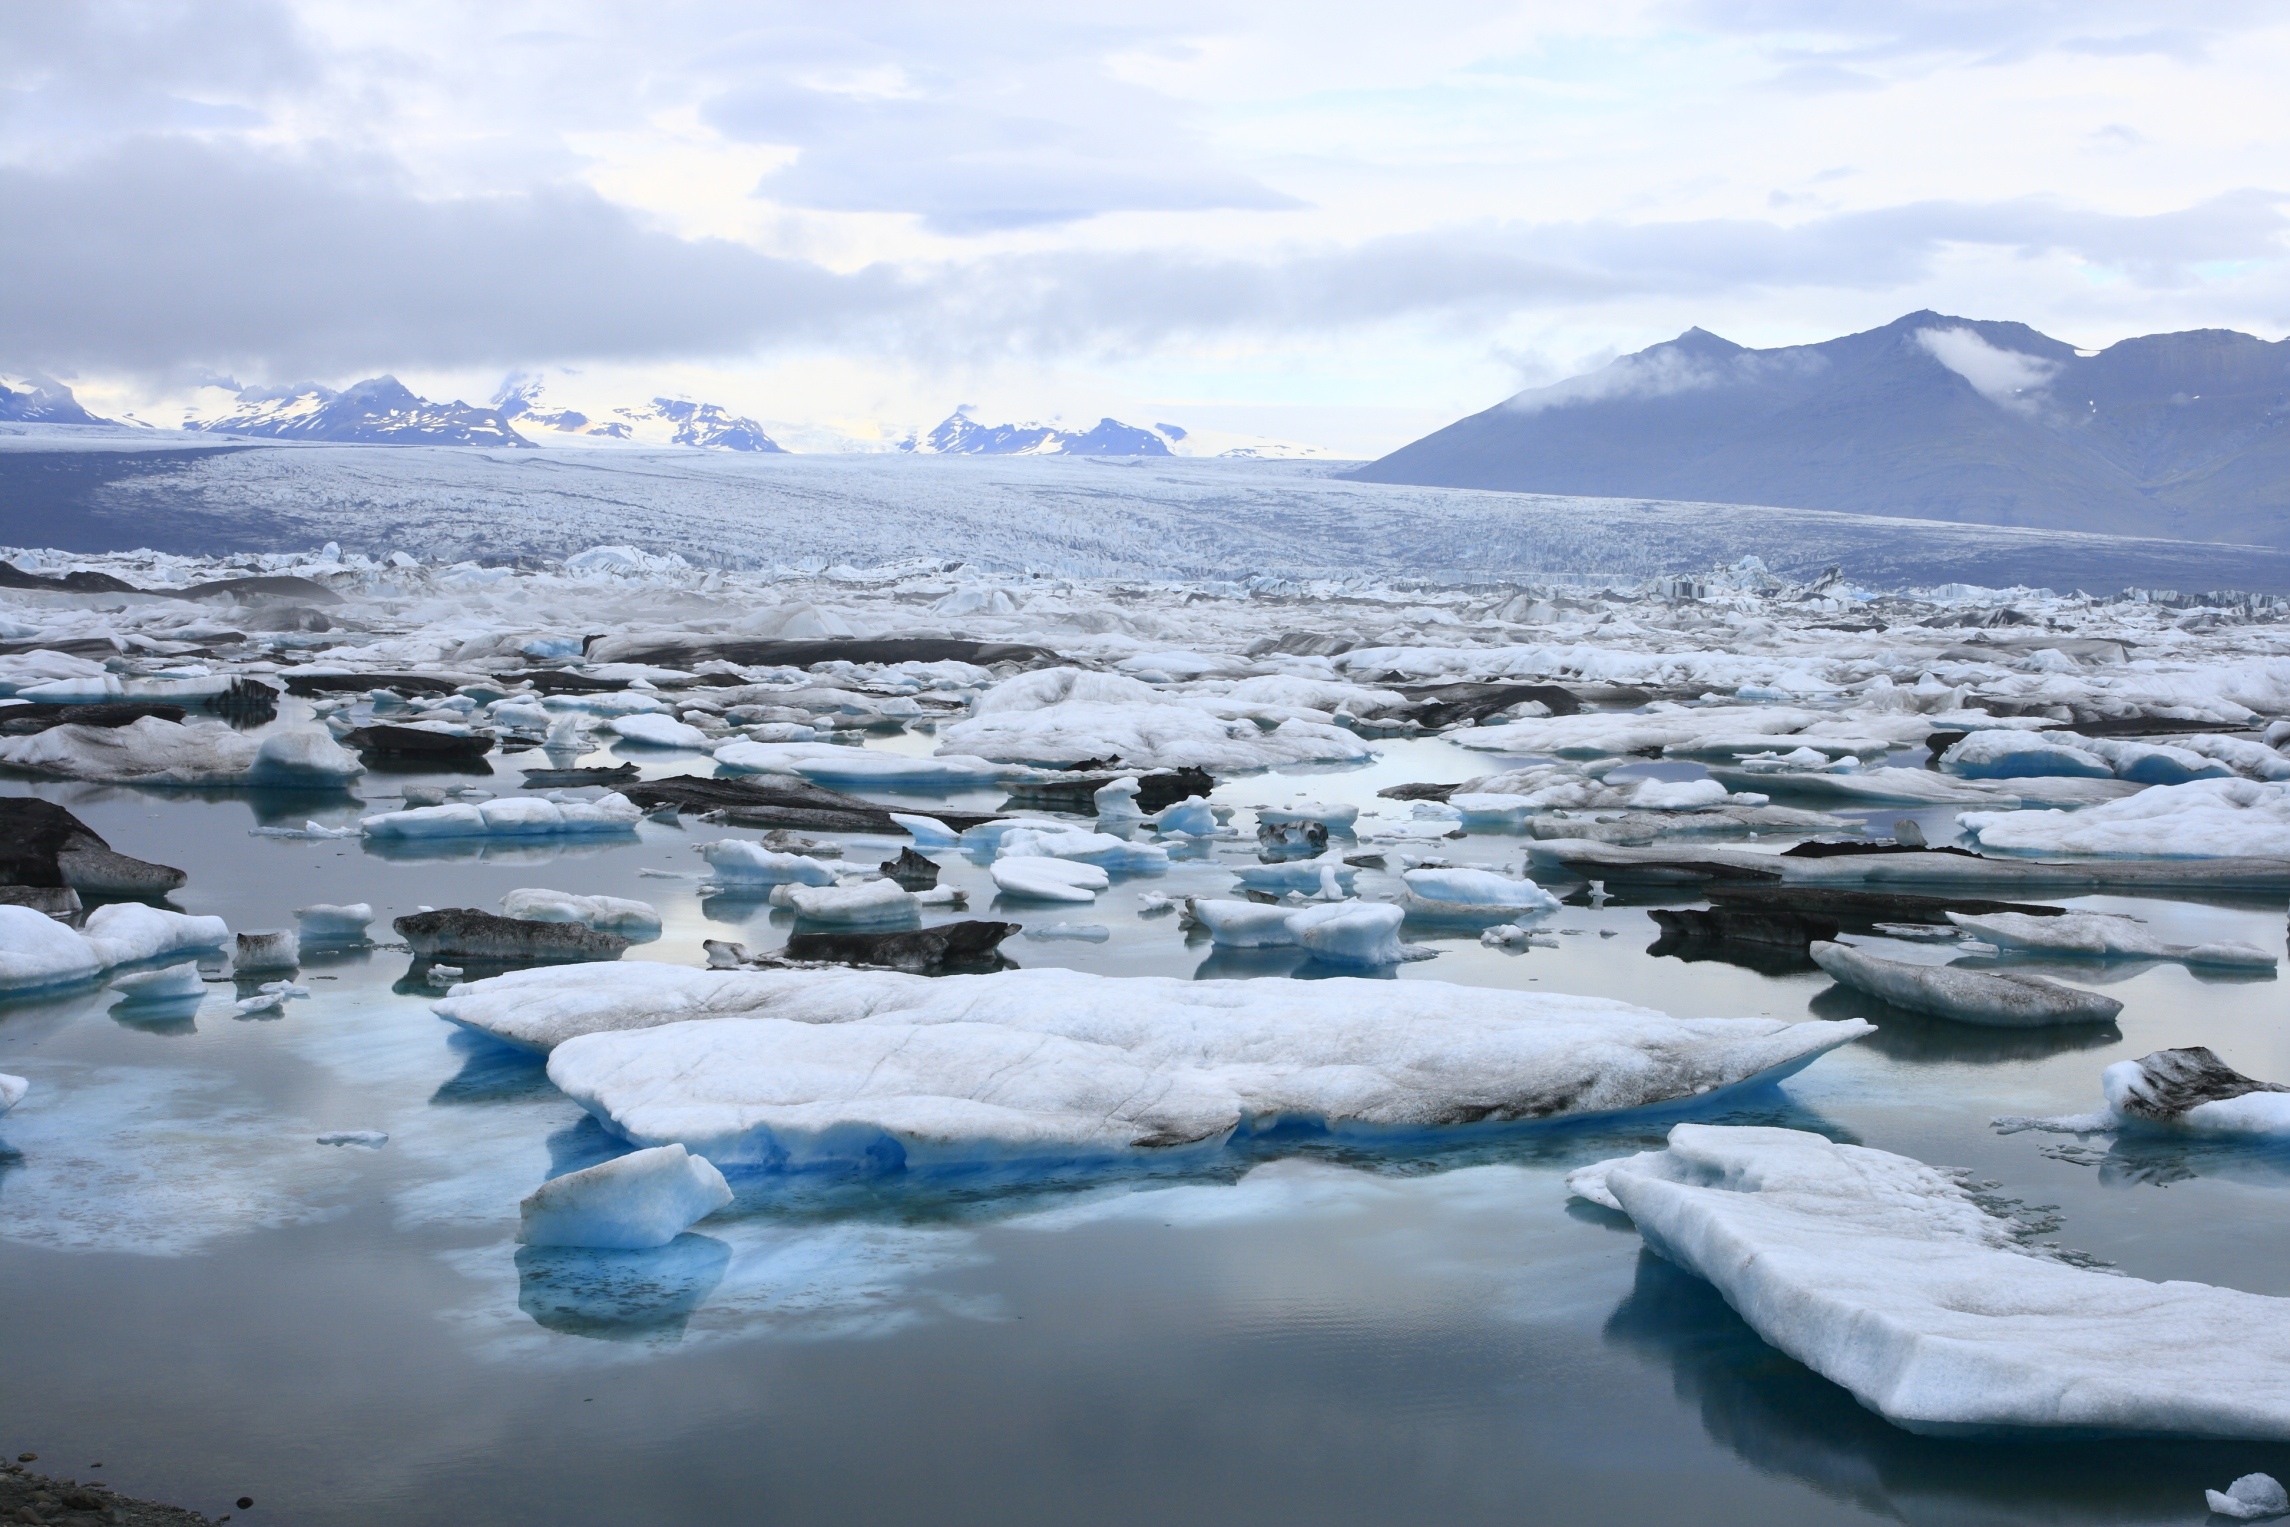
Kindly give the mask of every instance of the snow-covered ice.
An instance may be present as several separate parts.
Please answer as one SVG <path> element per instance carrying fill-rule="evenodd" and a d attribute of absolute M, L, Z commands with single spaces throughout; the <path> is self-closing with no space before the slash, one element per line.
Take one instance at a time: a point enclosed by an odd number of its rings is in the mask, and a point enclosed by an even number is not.
<path fill-rule="evenodd" d="M 1982 849 L 2012 853 L 2158 857 L 2290 857 L 2290 784 L 2231 778 L 2152 787 L 2123 799 L 2072 811 L 2060 810 L 1962 813 L 1959 825 Z"/>
<path fill-rule="evenodd" d="M 614 792 L 593 802 L 559 801 L 530 797 L 506 797 L 476 802 L 462 802 L 376 814 L 363 819 L 361 826 L 371 839 L 412 840 L 483 838 L 518 838 L 631 833 L 644 814 L 624 797 Z"/>
<path fill-rule="evenodd" d="M 287 727 L 256 740 L 217 722 L 173 722 L 146 716 L 118 728 L 67 723 L 24 737 L 0 738 L 0 766 L 45 777 L 127 784 L 338 790 L 365 773 L 362 764 L 321 726 Z"/>
<path fill-rule="evenodd" d="M 220 949 L 231 936 L 223 918 L 176 913 L 125 901 L 96 908 L 77 931 L 29 907 L 0 905 L 0 993 L 27 992 L 89 980 L 113 967 L 152 960 L 175 954 Z"/>
<path fill-rule="evenodd" d="M 831 886 L 837 879 L 832 868 L 821 860 L 805 855 L 773 850 L 751 840 L 725 839 L 697 845 L 696 850 L 725 885 L 768 886 L 789 883 L 816 886 Z"/>
<path fill-rule="evenodd" d="M 1561 901 L 1530 879 L 1513 878 L 1492 871 L 1467 868 L 1420 868 L 1405 871 L 1402 876 L 1411 908 L 1424 915 L 1463 917 L 1494 915 L 1510 920 L 1521 914 L 1545 913 L 1557 910 Z"/>
<path fill-rule="evenodd" d="M 1017 898 L 1054 902 L 1093 903 L 1097 893 L 1110 887 L 1110 877 L 1104 869 L 1091 864 L 1045 856 L 1015 856 L 995 859 L 988 870 L 1000 893 Z"/>
<path fill-rule="evenodd" d="M 1650 1249 L 1713 1284 L 1764 1340 L 1850 1391 L 1862 1404 L 1909 1430 L 1945 1434 L 2027 1429 L 2275 1440 L 2290 1438 L 2290 1301 L 2188 1282 L 2153 1283 L 2068 1265 L 2025 1246 L 1949 1175 L 1906 1157 L 1786 1129 L 1682 1124 L 1671 1129 L 1666 1148 L 1587 1167 L 1568 1178 L 1575 1193 L 1630 1216 Z"/>
<path fill-rule="evenodd" d="M 659 911 L 649 903 L 633 899 L 583 895 L 541 888 L 523 888 L 509 892 L 502 900 L 503 916 L 521 920 L 577 923 L 643 940 L 658 937 L 662 927 Z"/>

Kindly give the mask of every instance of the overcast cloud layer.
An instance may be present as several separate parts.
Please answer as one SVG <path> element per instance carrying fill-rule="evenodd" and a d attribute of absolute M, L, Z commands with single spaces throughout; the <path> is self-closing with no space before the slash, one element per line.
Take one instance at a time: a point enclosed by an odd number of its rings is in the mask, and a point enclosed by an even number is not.
<path fill-rule="evenodd" d="M 1877 324 L 1914 307 L 2028 322 L 2085 346 L 2161 329 L 2224 325 L 2279 336 L 2290 320 L 2284 257 L 2290 30 L 2272 6 L 1710 0 L 1612 5 L 1279 6 L 1158 5 L 1081 17 L 1058 5 L 337 5 L 209 1 L 0 7 L 0 369 L 45 369 L 115 393 L 154 392 L 210 369 L 247 381 L 344 380 L 388 369 L 473 389 L 512 366 L 626 381 L 669 375 L 761 412 L 933 413 L 961 398 L 1008 412 L 1192 406 L 1324 411 L 1325 433 L 1390 434 L 1700 323 L 1747 344 L 1792 343 Z"/>

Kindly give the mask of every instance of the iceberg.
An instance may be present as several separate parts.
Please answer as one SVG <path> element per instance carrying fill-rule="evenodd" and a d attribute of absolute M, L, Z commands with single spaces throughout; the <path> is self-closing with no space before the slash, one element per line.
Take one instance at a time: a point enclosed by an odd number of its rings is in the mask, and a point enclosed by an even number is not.
<path fill-rule="evenodd" d="M 343 905 L 319 904 L 299 909 L 295 913 L 303 943 L 312 947 L 336 946 L 363 942 L 375 914 L 369 903 Z"/>
<path fill-rule="evenodd" d="M 245 972 L 291 970 L 300 965 L 300 941 L 297 929 L 237 933 L 233 969 Z"/>
<path fill-rule="evenodd" d="M 951 827 L 935 818 L 922 815 L 893 812 L 889 814 L 893 822 L 909 833 L 918 847 L 929 848 L 953 846 L 959 839 Z"/>
<path fill-rule="evenodd" d="M 1151 821 L 1155 829 L 1163 834 L 1204 837 L 1216 834 L 1217 823 L 1211 803 L 1204 797 L 1188 798 L 1164 809 Z"/>
<path fill-rule="evenodd" d="M 217 949 L 231 936 L 223 918 L 174 913 L 135 903 L 117 903 L 96 908 L 79 932 L 32 908 L 0 904 L 0 995 L 27 992 L 86 981 L 115 966 L 145 962 L 170 955 Z"/>
<path fill-rule="evenodd" d="M 1338 727 L 1290 717 L 1266 732 L 1252 720 L 1223 717 L 1127 676 L 1063 667 L 1033 670 L 1007 679 L 977 698 L 971 717 L 942 729 L 942 751 L 1010 762 L 1060 767 L 1090 760 L 1113 760 L 1126 770 L 1197 767 L 1219 772 L 1264 769 L 1299 763 L 1364 761 L 1376 755 L 1355 734 Z"/>
<path fill-rule="evenodd" d="M 1277 895 L 1293 891 L 1333 900 L 1351 894 L 1357 877 L 1357 868 L 1346 863 L 1340 853 L 1331 851 L 1316 858 L 1242 866 L 1232 871 L 1241 889 Z"/>
<path fill-rule="evenodd" d="M 1507 919 L 1522 913 L 1547 913 L 1559 909 L 1560 900 L 1530 879 L 1516 879 L 1486 870 L 1466 868 L 1420 868 L 1402 872 L 1411 908 L 1429 916 L 1469 917 L 1492 913 Z"/>
<path fill-rule="evenodd" d="M 2239 1520 L 2257 1520 L 2290 1514 L 2290 1493 L 2278 1480 L 2264 1473 L 2252 1473 L 2237 1478 L 2225 1492 L 2206 1489 L 2204 1493 L 2208 1509 L 2213 1513 Z"/>
<path fill-rule="evenodd" d="M 2234 778 L 2152 787 L 2126 798 L 2070 812 L 2062 810 L 1962 813 L 1958 826 L 1984 849 L 2019 853 L 2170 858 L 2290 857 L 2290 785 Z"/>
<path fill-rule="evenodd" d="M 15 1107 L 28 1093 L 30 1086 L 28 1079 L 0 1072 L 0 1115 L 4 1115 Z"/>
<path fill-rule="evenodd" d="M 985 759 L 956 753 L 924 759 L 878 750 L 823 743 L 771 743 L 742 740 L 717 745 L 713 754 L 719 774 L 789 773 L 812 781 L 866 784 L 882 787 L 936 789 L 995 783 L 1019 772 Z"/>
<path fill-rule="evenodd" d="M 186 999 L 202 999 L 205 994 L 205 982 L 195 961 L 134 972 L 116 978 L 110 984 L 129 1004 L 177 1003 Z"/>
<path fill-rule="evenodd" d="M 359 824 L 370 839 L 416 840 L 487 838 L 525 838 L 558 835 L 595 835 L 633 832 L 644 813 L 623 796 L 612 792 L 593 802 L 559 801 L 529 797 L 514 797 L 422 807 L 368 816 Z"/>
<path fill-rule="evenodd" d="M 0 766 L 43 777 L 147 785 L 259 787 L 278 789 L 339 789 L 364 773 L 364 766 L 322 726 L 287 727 L 256 740 L 219 723 L 184 724 L 147 716 L 119 728 L 66 723 L 29 736 L 0 738 Z"/>
<path fill-rule="evenodd" d="M 1167 850 L 1157 845 L 1133 842 L 1113 834 L 1074 830 L 1044 830 L 1034 827 L 1021 827 L 1002 834 L 997 841 L 996 856 L 1012 858 L 1053 858 L 1094 865 L 1112 872 L 1146 874 L 1165 872 L 1170 864 Z"/>
<path fill-rule="evenodd" d="M 772 903 L 787 906 L 807 921 L 848 926 L 882 926 L 915 921 L 919 915 L 916 897 L 888 879 L 878 879 L 820 887 L 786 884 L 774 891 Z"/>
<path fill-rule="evenodd" d="M 651 904 L 637 900 L 603 896 L 585 896 L 547 889 L 525 888 L 510 892 L 502 900 L 503 916 L 514 920 L 572 923 L 625 935 L 638 942 L 658 938 L 662 928 L 660 914 Z"/>
<path fill-rule="evenodd" d="M 1089 864 L 1043 856 L 1021 856 L 995 859 L 988 872 L 1002 894 L 1018 898 L 1058 902 L 1088 903 L 1111 884 L 1106 870 Z"/>
<path fill-rule="evenodd" d="M 2005 729 L 1973 731 L 1942 753 L 1937 762 L 1939 770 L 1970 779 L 2014 779 L 2045 776 L 2109 778 L 2116 772 L 2105 759 L 2079 745 L 2048 734 Z"/>
<path fill-rule="evenodd" d="M 447 1019 L 550 1054 L 550 1078 L 618 1134 L 641 1146 L 677 1142 L 722 1164 L 879 1166 L 1018 1158 L 1069 1159 L 1220 1143 L 1237 1133 L 1299 1123 L 1369 1139 L 1469 1124 L 1530 1123 L 1707 1103 L 1737 1088 L 1774 1082 L 1873 1029 L 1859 1020 L 1681 1019 L 1611 1000 L 1470 988 L 1434 982 L 1121 979 L 1050 969 L 935 978 L 861 971 L 741 972 L 597 967 L 593 983 L 530 971 L 461 988 L 434 1009 Z"/>
<path fill-rule="evenodd" d="M 550 1180 L 522 1201 L 519 1240 L 528 1245 L 640 1250 L 666 1246 L 691 1225 L 729 1204 L 734 1196 L 718 1167 L 690 1153 L 679 1143 L 636 1151 Z"/>
<path fill-rule="evenodd" d="M 1190 913 L 1219 945 L 1233 948 L 1299 946 L 1326 963 L 1364 967 L 1379 967 L 1397 963 L 1404 957 L 1398 933 L 1406 915 L 1400 907 L 1386 903 L 1342 901 L 1300 908 L 1240 901 L 1197 899 L 1189 904 Z"/>
<path fill-rule="evenodd" d="M 661 713 L 639 713 L 614 718 L 606 723 L 605 728 L 627 742 L 641 746 L 666 749 L 705 750 L 710 746 L 709 736 L 698 728 Z"/>
<path fill-rule="evenodd" d="M 615 960 L 633 941 L 618 933 L 594 929 L 578 923 L 521 920 L 498 916 L 476 908 L 434 909 L 394 919 L 392 927 L 417 957 L 427 960 L 505 961 L 526 959 L 552 961 Z"/>
<path fill-rule="evenodd" d="M 2274 1440 L 2290 1438 L 2290 1301 L 2189 1282 L 2154 1283 L 2064 1264 L 2020 1243 L 2010 1224 L 1986 1214 L 1954 1177 L 1912 1159 L 1784 1128 L 1675 1125 L 1665 1148 L 1580 1169 L 1567 1182 L 1577 1195 L 1630 1216 L 1650 1250 L 1711 1283 L 1764 1340 L 1851 1392 L 1863 1405 L 1909 1431 L 1946 1435 L 2029 1429 Z"/>
<path fill-rule="evenodd" d="M 1809 945 L 1810 958 L 1836 982 L 1902 1007 L 1970 1024 L 2008 1028 L 2112 1022 L 2124 1005 L 2112 998 L 2022 973 L 1991 973 L 1883 959 L 1839 942 L 1817 941 Z"/>
<path fill-rule="evenodd" d="M 2241 941 L 2215 941 L 2197 945 L 2172 944 L 2159 938 L 2140 922 L 2123 915 L 2073 912 L 2054 917 L 2014 913 L 1975 914 L 1947 911 L 1948 921 L 1971 935 L 2002 948 L 2110 959 L 2149 959 L 2174 961 L 2192 966 L 2227 969 L 2273 970 L 2278 962 L 2275 953 Z"/>
<path fill-rule="evenodd" d="M 2053 1118 L 2005 1116 L 1992 1121 L 2005 1134 L 2031 1129 L 2060 1133 L 2087 1134 L 2119 1131 L 2181 1134 L 2272 1143 L 2290 1140 L 2290 1086 L 2256 1080 L 2230 1068 L 2209 1048 L 2196 1046 L 2156 1051 L 2138 1059 L 2112 1063 L 2101 1072 L 2104 1112 Z"/>
<path fill-rule="evenodd" d="M 751 840 L 727 839 L 698 845 L 696 849 L 725 886 L 769 886 L 788 883 L 818 886 L 832 885 L 836 878 L 832 869 L 820 860 L 802 854 L 777 852 Z"/>

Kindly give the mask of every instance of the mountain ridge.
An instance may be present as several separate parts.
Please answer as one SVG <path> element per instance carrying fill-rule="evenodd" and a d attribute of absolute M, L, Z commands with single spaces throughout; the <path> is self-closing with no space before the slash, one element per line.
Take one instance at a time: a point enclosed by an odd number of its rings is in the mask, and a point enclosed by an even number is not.
<path fill-rule="evenodd" d="M 2223 329 L 2141 336 L 2087 352 L 2021 324 L 1918 311 L 1877 328 L 1810 345 L 1752 350 L 1697 328 L 1580 377 L 1520 393 L 1350 473 L 1361 481 L 1538 492 L 1749 503 L 2023 527 L 2290 545 L 2290 344 Z"/>

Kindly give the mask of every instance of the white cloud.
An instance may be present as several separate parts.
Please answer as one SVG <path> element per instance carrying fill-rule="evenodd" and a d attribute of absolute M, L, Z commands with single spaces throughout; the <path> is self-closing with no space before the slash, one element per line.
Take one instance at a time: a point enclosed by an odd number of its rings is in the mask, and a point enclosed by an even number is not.
<path fill-rule="evenodd" d="M 1922 329 L 1914 336 L 1919 344 L 1944 366 L 1967 381 L 1984 396 L 2006 406 L 2030 411 L 2038 405 L 2038 395 L 2059 369 L 2058 362 L 1994 346 L 1970 328 Z"/>

